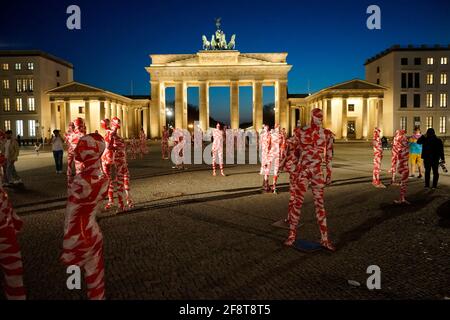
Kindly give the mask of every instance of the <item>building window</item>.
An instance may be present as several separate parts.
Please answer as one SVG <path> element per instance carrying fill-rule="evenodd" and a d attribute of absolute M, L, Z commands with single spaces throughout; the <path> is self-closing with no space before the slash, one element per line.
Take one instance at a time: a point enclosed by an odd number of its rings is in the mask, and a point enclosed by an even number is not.
<path fill-rule="evenodd" d="M 21 91 L 22 93 L 22 80 L 20 79 L 16 79 L 16 92 L 20 93 Z"/>
<path fill-rule="evenodd" d="M 57 107 L 57 112 L 61 112 L 61 108 L 59 104 Z"/>
<path fill-rule="evenodd" d="M 446 65 L 448 61 L 447 62 L 447 57 L 441 57 L 441 65 Z"/>
<path fill-rule="evenodd" d="M 23 120 L 16 120 L 16 135 L 24 136 L 23 135 Z"/>
<path fill-rule="evenodd" d="M 5 120 L 4 123 L 4 127 L 5 131 L 11 130 L 11 121 L 9 120 Z"/>
<path fill-rule="evenodd" d="M 427 65 L 433 65 L 434 63 L 434 58 L 432 57 L 428 57 L 427 60 Z"/>
<path fill-rule="evenodd" d="M 419 127 L 419 129 L 421 124 L 420 121 L 420 117 L 414 117 L 414 127 Z"/>
<path fill-rule="evenodd" d="M 414 108 L 420 108 L 421 96 L 420 94 L 414 94 Z"/>
<path fill-rule="evenodd" d="M 9 80 L 8 79 L 4 79 L 3 82 L 3 89 L 9 89 Z"/>
<path fill-rule="evenodd" d="M 441 93 L 440 96 L 440 107 L 447 107 L 447 93 Z"/>
<path fill-rule="evenodd" d="M 427 107 L 432 108 L 433 106 L 433 94 L 431 93 L 427 93 L 426 96 L 426 103 Z"/>
<path fill-rule="evenodd" d="M 442 116 L 440 117 L 439 126 L 439 133 L 441 134 L 445 134 L 446 132 L 446 116 Z"/>
<path fill-rule="evenodd" d="M 432 85 L 434 82 L 434 77 L 433 73 L 427 73 L 427 85 Z"/>
<path fill-rule="evenodd" d="M 60 77 L 60 72 L 58 69 L 56 72 L 56 76 L 59 77 Z"/>
<path fill-rule="evenodd" d="M 29 137 L 35 137 L 36 135 L 36 120 L 30 120 L 29 119 L 28 124 Z"/>
<path fill-rule="evenodd" d="M 16 111 L 20 111 L 19 112 L 23 111 L 22 98 L 16 98 Z"/>
<path fill-rule="evenodd" d="M 15 63 L 15 70 L 21 70 L 21 63 Z"/>
<path fill-rule="evenodd" d="M 429 116 L 427 117 L 426 118 L 426 129 L 434 127 L 433 126 L 433 117 Z"/>
<path fill-rule="evenodd" d="M 407 75 L 406 73 L 402 73 L 401 76 L 401 88 L 407 88 Z"/>
<path fill-rule="evenodd" d="M 355 105 L 353 104 L 349 104 L 348 107 L 348 111 L 350 112 L 354 112 L 355 110 Z"/>
<path fill-rule="evenodd" d="M 443 72 L 445 73 L 441 73 L 440 78 L 440 84 L 442 85 L 446 85 L 447 83 L 447 73 Z"/>
<path fill-rule="evenodd" d="M 58 88 L 60 85 L 60 83 L 58 81 L 56 85 Z"/>
<path fill-rule="evenodd" d="M 380 73 L 380 68 L 381 67 L 377 66 L 377 73 Z"/>
<path fill-rule="evenodd" d="M 84 112 L 84 107 L 83 106 L 79 106 L 78 108 L 79 112 L 79 114 L 83 114 Z"/>
<path fill-rule="evenodd" d="M 26 92 L 28 88 L 28 79 L 22 79 L 22 92 Z"/>
<path fill-rule="evenodd" d="M 9 98 L 5 98 L 3 99 L 4 107 L 4 111 L 8 112 L 11 111 L 10 104 L 10 100 Z"/>
<path fill-rule="evenodd" d="M 414 88 L 420 88 L 420 73 L 414 73 Z"/>
<path fill-rule="evenodd" d="M 34 80 L 32 79 L 28 79 L 28 91 L 33 92 L 34 90 Z"/>
<path fill-rule="evenodd" d="M 27 69 L 30 70 L 34 70 L 34 63 L 33 62 L 29 62 L 28 64 L 27 62 Z"/>
<path fill-rule="evenodd" d="M 408 73 L 408 88 L 412 88 L 414 87 L 413 80 L 413 73 Z"/>
<path fill-rule="evenodd" d="M 31 111 L 35 111 L 35 98 L 33 97 L 29 97 L 28 100 L 28 110 Z"/>
<path fill-rule="evenodd" d="M 408 65 L 408 58 L 401 58 L 401 65 Z"/>
<path fill-rule="evenodd" d="M 400 128 L 401 130 L 405 130 L 406 132 L 407 128 L 407 117 L 400 117 Z"/>
<path fill-rule="evenodd" d="M 420 57 L 416 57 L 415 59 L 414 57 L 414 65 L 421 65 L 421 58 Z"/>
<path fill-rule="evenodd" d="M 407 94 L 401 94 L 400 97 L 400 108 L 407 108 Z"/>
<path fill-rule="evenodd" d="M 380 83 L 380 79 L 377 79 L 377 83 L 379 86 Z"/>
<path fill-rule="evenodd" d="M 2 69 L 5 71 L 9 70 L 9 64 L 7 63 L 3 63 L 2 65 Z"/>

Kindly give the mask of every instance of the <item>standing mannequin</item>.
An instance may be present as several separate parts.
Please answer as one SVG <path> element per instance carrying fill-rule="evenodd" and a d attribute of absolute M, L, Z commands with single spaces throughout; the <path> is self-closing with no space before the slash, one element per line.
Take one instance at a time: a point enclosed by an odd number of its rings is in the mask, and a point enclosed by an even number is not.
<path fill-rule="evenodd" d="M 68 137 L 69 142 L 68 153 L 68 164 L 67 169 L 68 183 L 70 184 L 73 179 L 73 172 L 72 163 L 75 163 L 75 170 L 77 173 L 80 169 L 80 163 L 76 160 L 74 156 L 75 156 L 74 151 L 77 145 L 80 138 L 86 135 L 86 129 L 84 121 L 82 118 L 76 118 L 73 122 L 74 126 L 73 133 Z"/>
<path fill-rule="evenodd" d="M 271 190 L 273 193 L 277 193 L 276 187 L 279 171 L 280 153 L 281 149 L 280 146 L 283 140 L 281 136 L 282 136 L 278 124 L 276 124 L 274 129 L 270 133 L 270 146 L 269 153 L 268 166 L 269 174 L 273 165 L 273 184 Z"/>
<path fill-rule="evenodd" d="M 392 174 L 391 183 L 393 185 L 399 185 L 396 181 L 396 175 L 398 163 L 398 159 L 399 147 L 400 147 L 398 139 L 399 139 L 400 131 L 402 130 L 396 130 L 395 135 L 393 139 L 392 148 L 391 164 L 391 168 L 388 172 Z"/>
<path fill-rule="evenodd" d="M 401 178 L 400 187 L 400 199 L 395 201 L 395 203 L 402 204 L 410 204 L 406 199 L 406 194 L 409 175 L 409 145 L 405 130 L 400 130 L 397 140 L 398 148 L 397 159 L 398 157 L 398 172 Z"/>
<path fill-rule="evenodd" d="M 141 127 L 140 136 L 139 134 L 140 150 L 139 148 L 140 158 L 142 159 L 144 154 L 148 154 L 149 152 L 147 144 L 147 137 L 143 129 Z"/>
<path fill-rule="evenodd" d="M 222 131 L 219 123 L 217 123 L 216 127 L 213 131 L 213 135 L 212 156 L 212 160 L 213 176 L 216 176 L 216 169 L 217 157 L 219 163 L 221 175 L 225 176 L 223 169 L 223 131 Z"/>
<path fill-rule="evenodd" d="M 114 151 L 112 131 L 110 127 L 110 119 L 105 119 L 101 121 L 101 126 L 105 131 L 104 140 L 105 144 L 105 148 L 101 158 L 102 169 L 104 173 L 108 180 L 108 202 L 104 209 L 109 209 L 113 206 L 114 202 L 114 183 L 112 180 L 112 169 L 114 165 Z"/>
<path fill-rule="evenodd" d="M 270 189 L 268 179 L 270 169 L 269 156 L 271 141 L 271 137 L 268 125 L 264 125 L 261 133 L 259 136 L 259 141 L 261 157 L 261 164 L 260 175 L 263 175 L 263 190 L 267 192 L 271 190 Z"/>
<path fill-rule="evenodd" d="M 125 207 L 123 194 L 125 193 L 128 208 L 132 208 L 134 205 L 131 197 L 129 179 L 129 174 L 128 165 L 126 157 L 125 143 L 122 137 L 118 133 L 119 128 L 120 130 L 121 125 L 120 118 L 114 117 L 111 121 L 112 138 L 112 142 L 114 151 L 114 163 L 116 167 L 116 178 L 118 203 L 119 207 L 119 213 L 128 209 Z"/>
<path fill-rule="evenodd" d="M 373 166 L 374 164 L 373 171 L 373 179 L 372 183 L 374 187 L 381 188 L 386 188 L 386 186 L 381 182 L 380 177 L 381 163 L 383 155 L 383 152 L 381 138 L 381 131 L 378 127 L 374 129 L 373 140 L 373 149 L 374 155 Z"/>
<path fill-rule="evenodd" d="M 101 204 L 106 194 L 108 186 L 108 179 L 102 174 L 101 163 L 101 157 L 105 147 L 105 143 L 101 135 L 94 133 L 81 137 L 74 151 L 75 160 L 81 164 L 80 168 L 68 189 L 68 198 L 65 219 L 63 250 L 61 260 L 66 266 L 76 265 L 84 270 L 89 300 L 101 300 L 105 299 L 104 276 L 103 243 L 103 236 L 95 216 L 100 210 Z"/>
<path fill-rule="evenodd" d="M 290 195 L 288 209 L 288 216 L 285 222 L 289 224 L 291 214 L 295 211 L 294 203 L 298 200 L 296 196 L 296 180 L 298 175 L 296 171 L 298 161 L 299 161 L 301 151 L 300 148 L 300 133 L 301 129 L 297 127 L 294 130 L 294 135 L 286 140 L 286 145 L 284 149 L 280 164 L 280 169 L 285 172 L 289 173 L 290 191 Z"/>
<path fill-rule="evenodd" d="M 290 225 L 288 238 L 285 242 L 285 245 L 290 246 L 295 242 L 297 233 L 297 228 L 299 221 L 300 211 L 304 201 L 304 195 L 310 185 L 314 199 L 316 215 L 321 235 L 321 246 L 333 252 L 335 249 L 328 237 L 328 231 L 326 217 L 326 212 L 324 206 L 324 186 L 331 184 L 331 169 L 333 138 L 333 133 L 329 130 L 322 127 L 323 114 L 321 109 L 316 108 L 312 110 L 311 121 L 311 125 L 300 130 L 299 143 L 301 151 L 300 157 L 296 169 L 295 194 L 292 207 L 292 213 L 289 217 L 289 223 Z M 322 167 L 323 161 L 326 166 L 326 178 L 324 179 Z"/>
<path fill-rule="evenodd" d="M 162 159 L 168 159 L 169 157 L 169 131 L 168 131 L 166 126 L 163 126 L 163 130 L 162 135 L 161 145 Z"/>

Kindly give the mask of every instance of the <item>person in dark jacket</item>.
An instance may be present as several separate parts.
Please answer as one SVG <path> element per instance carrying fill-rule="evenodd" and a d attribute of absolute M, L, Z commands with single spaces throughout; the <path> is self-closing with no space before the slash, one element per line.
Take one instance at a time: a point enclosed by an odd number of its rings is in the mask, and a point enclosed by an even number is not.
<path fill-rule="evenodd" d="M 424 162 L 425 172 L 425 187 L 428 188 L 430 187 L 430 179 L 431 169 L 433 172 L 433 181 L 432 188 L 436 188 L 438 183 L 439 175 L 438 170 L 440 161 L 445 162 L 444 152 L 442 140 L 437 137 L 433 128 L 429 128 L 426 133 L 426 134 L 421 136 L 417 141 L 418 144 L 422 145 L 422 154 L 421 156 Z"/>

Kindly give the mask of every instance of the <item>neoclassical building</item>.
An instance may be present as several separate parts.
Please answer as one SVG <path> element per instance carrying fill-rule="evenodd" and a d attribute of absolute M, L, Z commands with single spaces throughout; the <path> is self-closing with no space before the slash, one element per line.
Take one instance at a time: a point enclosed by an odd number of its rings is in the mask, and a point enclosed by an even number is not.
<path fill-rule="evenodd" d="M 289 114 L 287 98 L 287 88 L 288 72 L 293 67 L 286 62 L 287 53 L 241 53 L 235 50 L 211 50 L 209 51 L 200 51 L 195 54 L 177 54 L 151 55 L 151 65 L 145 69 L 150 73 L 151 93 L 151 100 L 150 123 L 152 137 L 159 137 L 166 120 L 165 115 L 165 89 L 169 87 L 175 87 L 175 127 L 187 129 L 187 87 L 199 87 L 199 120 L 202 130 L 209 128 L 209 88 L 217 86 L 230 88 L 230 120 L 231 128 L 235 129 L 239 128 L 239 88 L 243 86 L 251 86 L 253 91 L 253 128 L 262 128 L 263 120 L 263 86 L 275 86 L 275 122 L 286 128 L 289 128 Z"/>
<path fill-rule="evenodd" d="M 0 114 L 0 121 L 3 129 L 11 129 L 26 138 L 36 136 L 48 137 L 54 129 L 67 130 L 68 122 L 77 117 L 85 118 L 89 132 L 100 130 L 100 119 L 118 116 L 123 121 L 122 135 L 127 138 L 137 136 L 141 128 L 152 138 L 159 138 L 166 123 L 166 88 L 175 88 L 175 128 L 189 129 L 187 91 L 189 87 L 196 87 L 199 91 L 199 120 L 201 128 L 206 131 L 209 127 L 210 111 L 209 94 L 211 87 L 228 87 L 230 91 L 230 128 L 239 129 L 239 92 L 242 87 L 252 87 L 252 129 L 260 130 L 263 124 L 263 86 L 274 86 L 274 122 L 291 133 L 296 126 L 303 126 L 309 123 L 311 110 L 315 107 L 322 108 L 324 115 L 324 125 L 332 130 L 338 139 L 371 139 L 374 127 L 379 127 L 385 136 L 392 137 L 396 129 L 405 129 L 410 134 L 415 126 L 420 126 L 423 131 L 433 126 L 439 136 L 447 136 L 450 125 L 450 115 L 448 104 L 450 93 L 449 70 L 450 46 L 418 47 L 410 46 L 406 47 L 394 46 L 366 61 L 366 80 L 355 79 L 330 86 L 312 94 L 288 93 L 288 74 L 292 67 L 287 60 L 288 53 L 242 53 L 235 49 L 235 36 L 227 43 L 219 25 L 210 42 L 203 36 L 203 49 L 194 54 L 152 54 L 150 65 L 145 68 L 150 78 L 150 96 L 125 96 L 72 80 L 72 64 L 38 51 L 39 56 L 56 63 L 57 70 L 49 69 L 50 75 L 34 76 L 33 69 L 40 66 L 33 59 L 33 52 L 0 52 L 3 63 L 1 73 L 3 105 Z M 55 84 L 45 89 L 42 99 L 29 98 L 31 88 L 44 89 L 33 82 L 39 78 L 46 79 L 51 76 L 56 76 Z M 28 97 L 28 109 L 23 108 L 24 94 Z M 23 65 L 29 66 L 26 71 L 20 70 Z M 49 68 L 39 68 L 43 72 Z M 63 67 L 70 71 L 66 74 Z"/>
<path fill-rule="evenodd" d="M 120 118 L 122 123 L 121 133 L 124 138 L 131 138 L 138 135 L 141 128 L 148 132 L 148 113 L 150 101 L 149 97 L 143 96 L 125 96 L 117 94 L 95 87 L 77 82 L 71 82 L 64 85 L 48 90 L 47 94 L 49 98 L 51 111 L 51 130 L 58 129 L 65 131 L 68 129 L 68 123 L 75 118 L 80 117 L 84 119 L 87 127 L 87 132 L 101 131 L 100 122 L 102 119 L 116 117 Z"/>

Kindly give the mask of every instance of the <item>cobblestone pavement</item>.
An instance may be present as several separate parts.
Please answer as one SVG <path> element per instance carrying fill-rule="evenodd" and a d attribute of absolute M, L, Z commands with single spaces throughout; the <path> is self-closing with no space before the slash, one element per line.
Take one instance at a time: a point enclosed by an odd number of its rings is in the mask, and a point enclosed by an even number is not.
<path fill-rule="evenodd" d="M 423 180 L 411 179 L 408 190 L 409 206 L 397 206 L 392 203 L 400 194 L 397 186 L 381 190 L 371 187 L 371 150 L 368 143 L 335 144 L 334 183 L 326 189 L 325 203 L 331 236 L 337 247 L 337 252 L 302 253 L 282 245 L 287 234 L 286 230 L 271 225 L 286 216 L 288 201 L 288 177 L 284 173 L 280 179 L 280 191 L 278 195 L 260 193 L 261 178 L 255 165 L 226 166 L 227 177 L 214 177 L 205 165 L 192 166 L 186 171 L 175 171 L 169 162 L 160 160 L 159 144 L 152 142 L 150 155 L 141 160 L 130 160 L 132 192 L 137 205 L 133 211 L 119 215 L 103 211 L 98 218 L 104 234 L 107 296 L 110 299 L 443 299 L 450 296 L 449 264 L 450 260 L 450 179 L 448 175 L 441 175 L 440 188 L 434 191 L 424 191 Z M 16 167 L 26 186 L 21 189 L 9 189 L 10 198 L 26 225 L 19 238 L 24 259 L 25 281 L 30 299 L 85 299 L 85 291 L 69 291 L 66 287 L 66 269 L 57 261 L 61 251 L 66 187 L 65 176 L 55 174 L 50 152 L 44 152 L 38 157 L 30 151 L 23 151 Z M 307 193 L 299 233 L 304 239 L 319 240 L 319 233 L 310 191 Z M 370 291 L 366 287 L 366 268 L 377 264 L 381 269 L 381 290 Z M 386 171 L 390 162 L 390 152 L 385 152 L 382 168 L 386 182 L 388 178 Z M 360 287 L 349 286 L 348 279 L 360 282 Z"/>

